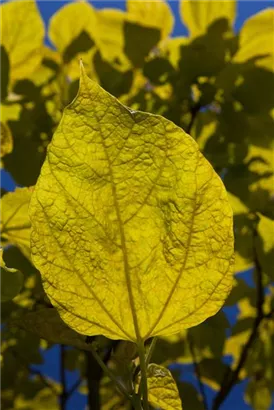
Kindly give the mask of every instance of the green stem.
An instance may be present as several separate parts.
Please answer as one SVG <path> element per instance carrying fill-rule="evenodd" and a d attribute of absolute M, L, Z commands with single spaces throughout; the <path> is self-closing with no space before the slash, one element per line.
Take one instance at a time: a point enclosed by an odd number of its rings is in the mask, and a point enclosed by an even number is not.
<path fill-rule="evenodd" d="M 148 366 L 151 359 L 151 357 L 153 353 L 156 343 L 158 339 L 157 337 L 154 337 L 152 340 L 151 344 L 150 344 L 148 352 L 146 358 L 146 366 Z"/>
<path fill-rule="evenodd" d="M 143 409 L 145 410 L 149 410 L 148 396 L 147 379 L 147 367 L 145 353 L 145 349 L 143 341 L 138 344 L 138 350 L 140 362 L 141 378 L 138 394 L 140 397 L 140 393 L 142 393 L 143 405 Z"/>
<path fill-rule="evenodd" d="M 103 361 L 100 356 L 92 346 L 91 347 L 91 352 L 96 360 L 103 370 L 108 376 L 116 385 L 120 392 L 125 396 L 126 396 L 129 401 L 132 402 L 132 397 L 121 383 L 117 380 L 115 376 L 111 371 L 106 365 Z"/>

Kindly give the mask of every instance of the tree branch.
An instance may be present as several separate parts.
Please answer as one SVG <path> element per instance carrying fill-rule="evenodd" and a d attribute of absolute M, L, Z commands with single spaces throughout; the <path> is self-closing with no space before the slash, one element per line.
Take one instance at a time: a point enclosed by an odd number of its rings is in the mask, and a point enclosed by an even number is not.
<path fill-rule="evenodd" d="M 12 349 L 12 353 L 16 360 L 18 360 L 20 363 L 30 374 L 35 375 L 37 376 L 44 385 L 46 387 L 50 388 L 53 394 L 57 396 L 59 396 L 59 392 L 56 388 L 55 385 L 50 382 L 39 370 L 31 368 L 23 357 L 13 350 Z"/>
<path fill-rule="evenodd" d="M 194 366 L 195 374 L 198 382 L 200 394 L 202 398 L 203 406 L 205 410 L 208 410 L 207 398 L 206 395 L 204 385 L 202 381 L 202 379 L 198 362 L 196 356 L 194 346 L 194 342 L 189 332 L 187 332 L 187 342 L 188 342 Z"/>
<path fill-rule="evenodd" d="M 251 348 L 258 335 L 258 330 L 261 323 L 265 318 L 273 316 L 270 311 L 268 315 L 264 315 L 263 308 L 265 297 L 264 289 L 263 284 L 263 279 L 262 270 L 258 259 L 257 252 L 255 244 L 255 239 L 258 235 L 256 227 L 254 230 L 253 242 L 254 260 L 257 277 L 256 283 L 257 295 L 257 303 L 256 301 L 257 312 L 255 320 L 254 319 L 252 330 L 246 344 L 243 348 L 237 365 L 235 369 L 229 372 L 229 377 L 223 381 L 222 385 L 220 390 L 215 398 L 212 408 L 212 410 L 218 410 L 234 386 L 238 381 L 240 372 L 244 366 L 248 356 Z"/>
<path fill-rule="evenodd" d="M 198 113 L 201 108 L 200 104 L 196 103 L 198 104 L 193 105 L 191 111 L 191 118 L 189 123 L 185 130 L 186 133 L 190 134 L 191 132 L 191 130 L 195 120 Z"/>
<path fill-rule="evenodd" d="M 60 381 L 62 389 L 62 391 L 60 397 L 60 410 L 65 410 L 66 408 L 66 404 L 68 399 L 68 395 L 66 385 L 65 365 L 65 347 L 62 343 L 60 346 Z"/>

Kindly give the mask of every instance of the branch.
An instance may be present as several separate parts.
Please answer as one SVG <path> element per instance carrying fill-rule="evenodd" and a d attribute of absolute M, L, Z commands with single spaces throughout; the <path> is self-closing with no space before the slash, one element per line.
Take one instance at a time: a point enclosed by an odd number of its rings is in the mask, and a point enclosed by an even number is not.
<path fill-rule="evenodd" d="M 59 393 L 54 384 L 51 383 L 39 370 L 31 368 L 23 357 L 13 350 L 12 349 L 12 354 L 15 358 L 15 359 L 19 361 L 22 366 L 31 374 L 36 375 L 45 386 L 45 387 L 50 388 L 53 394 L 57 396 L 59 396 Z"/>
<path fill-rule="evenodd" d="M 195 372 L 199 387 L 200 394 L 202 398 L 203 406 L 205 410 L 208 410 L 207 398 L 206 395 L 204 385 L 202 381 L 202 379 L 198 362 L 196 356 L 194 348 L 194 344 L 193 339 L 190 334 L 191 333 L 187 332 L 187 342 L 188 342 L 194 366 Z"/>
<path fill-rule="evenodd" d="M 191 111 L 191 118 L 189 123 L 185 130 L 186 133 L 190 134 L 191 132 L 191 130 L 195 120 L 198 113 L 201 108 L 200 104 L 198 103 L 194 105 L 193 104 Z"/>
<path fill-rule="evenodd" d="M 66 408 L 66 403 L 68 399 L 68 395 L 66 387 L 65 367 L 65 347 L 62 343 L 60 346 L 60 381 L 62 388 L 61 394 L 60 397 L 60 410 L 65 410 Z"/>
<path fill-rule="evenodd" d="M 254 259 L 255 267 L 257 275 L 257 300 L 256 304 L 257 310 L 257 314 L 253 324 L 252 330 L 246 344 L 243 348 L 237 365 L 235 369 L 230 372 L 230 377 L 222 383 L 221 389 L 215 398 L 213 405 L 212 410 L 218 410 L 234 386 L 238 381 L 240 373 L 245 363 L 251 348 L 258 335 L 258 330 L 261 323 L 264 319 L 272 316 L 272 313 L 270 311 L 268 315 L 264 315 L 263 308 L 265 297 L 263 283 L 263 279 L 262 270 L 258 259 L 257 252 L 255 244 L 255 239 L 258 235 L 256 227 L 254 230 L 253 243 Z"/>

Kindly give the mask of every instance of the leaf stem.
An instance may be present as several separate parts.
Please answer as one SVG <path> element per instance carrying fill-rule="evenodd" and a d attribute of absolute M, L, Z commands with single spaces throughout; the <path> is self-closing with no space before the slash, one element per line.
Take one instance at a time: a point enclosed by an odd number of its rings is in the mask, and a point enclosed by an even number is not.
<path fill-rule="evenodd" d="M 116 385 L 119 390 L 123 395 L 127 397 L 127 399 L 131 401 L 132 403 L 132 398 L 131 396 L 122 384 L 118 381 L 116 377 L 112 372 L 107 366 L 92 345 L 91 348 L 91 352 L 94 358 L 100 366 L 102 369 L 108 376 Z"/>
<path fill-rule="evenodd" d="M 151 344 L 150 344 L 148 352 L 146 356 L 146 365 L 147 367 L 151 359 L 151 357 L 153 353 L 156 343 L 158 339 L 158 337 L 154 337 L 152 340 Z"/>
<path fill-rule="evenodd" d="M 140 363 L 141 377 L 138 393 L 139 397 L 142 393 L 143 405 L 143 409 L 145 410 L 149 410 L 148 396 L 147 379 L 147 366 L 145 354 L 145 349 L 143 341 L 142 341 L 137 344 L 138 350 Z"/>

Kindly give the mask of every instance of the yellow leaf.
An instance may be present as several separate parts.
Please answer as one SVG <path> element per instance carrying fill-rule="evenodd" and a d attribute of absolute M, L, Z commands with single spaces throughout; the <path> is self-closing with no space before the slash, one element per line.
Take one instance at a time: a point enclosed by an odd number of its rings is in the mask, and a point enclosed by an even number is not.
<path fill-rule="evenodd" d="M 30 188 L 18 188 L 13 192 L 6 193 L 1 199 L 1 236 L 4 241 L 3 245 L 14 245 L 19 247 L 26 257 L 30 258 L 30 220 L 28 214 L 28 210 L 32 189 Z"/>
<path fill-rule="evenodd" d="M 119 58 L 119 65 L 126 69 L 130 67 L 130 63 L 126 56 L 125 56 L 123 52 L 124 46 L 124 23 L 126 19 L 126 13 L 120 10 L 110 9 L 101 9 L 103 10 L 98 10 L 96 15 L 97 19 L 98 30 L 96 39 L 98 47 L 103 58 L 107 61 L 114 63 Z M 79 71 L 79 65 L 78 67 L 78 73 Z"/>
<path fill-rule="evenodd" d="M 20 291 L 22 287 L 24 278 L 23 274 L 18 270 L 13 268 L 8 268 L 5 263 L 3 259 L 3 250 L 4 249 L 0 248 L 0 256 L 1 278 L 1 302 L 5 302 L 10 300 L 14 298 Z"/>
<path fill-rule="evenodd" d="M 149 402 L 152 406 L 156 408 L 160 408 L 163 410 L 182 410 L 182 406 L 177 386 L 169 370 L 162 366 L 155 364 L 149 364 L 147 370 L 147 375 L 148 397 Z M 140 382 L 140 377 L 138 377 L 137 387 Z"/>
<path fill-rule="evenodd" d="M 41 17 L 35 1 L 33 0 L 19 1 L 11 1 L 1 5 L 2 19 L 1 44 L 3 44 L 9 56 L 10 68 L 10 76 L 12 80 L 25 78 L 33 72 L 40 63 L 43 56 L 42 53 L 45 30 L 43 21 Z"/>
<path fill-rule="evenodd" d="M 51 144 L 31 201 L 30 211 L 32 226 L 32 257 L 36 266 L 41 272 L 47 294 L 65 322 L 80 334 L 93 335 L 101 334 L 110 338 L 137 341 L 157 335 L 170 335 L 197 324 L 216 313 L 223 304 L 232 286 L 233 253 L 232 213 L 222 181 L 200 152 L 194 140 L 182 130 L 164 118 L 142 112 L 133 112 L 88 78 L 82 68 L 78 96 L 65 110 L 63 117 Z"/>
<path fill-rule="evenodd" d="M 242 63 L 254 58 L 256 66 L 257 65 L 274 71 L 274 12 L 273 8 L 269 8 L 258 13 L 249 18 L 244 24 L 240 32 L 239 39 L 239 49 L 233 60 L 236 62 Z"/>
<path fill-rule="evenodd" d="M 174 67 L 177 69 L 181 55 L 181 46 L 187 45 L 189 43 L 189 39 L 186 37 L 174 37 L 176 38 L 172 38 L 164 40 L 159 44 L 159 48 L 163 55 L 167 57 Z"/>
<path fill-rule="evenodd" d="M 270 276 L 271 279 L 274 279 L 274 274 L 273 270 L 274 266 L 274 221 L 260 214 L 260 220 L 258 224 L 258 236 L 255 241 L 259 262 L 260 265 L 263 271 Z"/>
<path fill-rule="evenodd" d="M 220 1 L 204 0 L 181 0 L 180 5 L 180 11 L 182 20 L 189 30 L 192 37 L 195 37 L 204 34 L 212 23 L 219 19 L 226 19 L 230 27 L 232 28 L 235 19 L 236 13 L 236 2 L 233 0 L 229 1 L 225 0 Z"/>
<path fill-rule="evenodd" d="M 170 7 L 165 0 L 153 0 L 147 1 L 137 0 L 127 0 L 127 6 L 128 14 L 130 19 L 134 20 L 140 24 L 146 25 L 157 28 L 161 30 L 161 38 L 164 39 L 169 36 L 172 32 L 174 24 L 174 18 Z"/>
<path fill-rule="evenodd" d="M 79 2 L 75 3 L 66 4 L 55 13 L 50 20 L 49 27 L 49 37 L 51 41 L 60 53 L 63 54 L 72 41 L 78 37 L 84 30 L 87 33 L 93 38 L 96 31 L 96 16 L 93 8 L 88 2 Z"/>
<path fill-rule="evenodd" d="M 13 148 L 13 141 L 11 131 L 7 123 L 5 123 L 1 121 L 0 124 L 1 130 L 1 151 L 0 156 L 1 158 L 8 154 L 12 152 Z"/>

